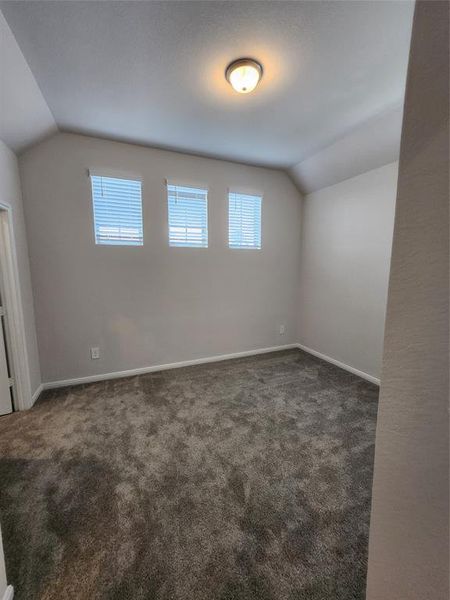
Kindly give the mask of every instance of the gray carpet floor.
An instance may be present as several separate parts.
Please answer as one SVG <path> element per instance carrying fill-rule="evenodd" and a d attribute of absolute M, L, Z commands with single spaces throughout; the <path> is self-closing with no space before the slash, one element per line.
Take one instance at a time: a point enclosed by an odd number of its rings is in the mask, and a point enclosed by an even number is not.
<path fill-rule="evenodd" d="M 0 513 L 9 582 L 15 586 L 17 600 L 364 600 L 369 520 L 378 389 L 374 385 L 300 351 L 293 350 L 45 392 L 32 410 L 0 418 Z"/>

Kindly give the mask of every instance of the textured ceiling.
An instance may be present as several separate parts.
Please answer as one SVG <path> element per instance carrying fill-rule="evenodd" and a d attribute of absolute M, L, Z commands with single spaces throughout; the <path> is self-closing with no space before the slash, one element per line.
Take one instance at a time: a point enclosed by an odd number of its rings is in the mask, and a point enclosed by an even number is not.
<path fill-rule="evenodd" d="M 274 167 L 289 167 L 316 153 L 367 120 L 401 105 L 404 89 L 413 7 L 411 1 L 321 1 L 221 2 L 173 1 L 131 2 L 19 1 L 1 3 L 1 7 L 60 129 Z M 252 56 L 264 65 L 264 78 L 254 94 L 236 95 L 224 79 L 224 69 L 230 61 L 241 56 Z"/>

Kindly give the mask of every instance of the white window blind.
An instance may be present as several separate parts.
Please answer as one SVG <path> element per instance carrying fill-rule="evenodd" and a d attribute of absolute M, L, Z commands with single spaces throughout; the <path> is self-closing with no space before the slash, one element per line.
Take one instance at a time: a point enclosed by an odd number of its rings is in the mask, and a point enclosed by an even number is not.
<path fill-rule="evenodd" d="M 234 248 L 261 249 L 261 208 L 262 200 L 261 196 L 229 192 L 229 247 Z"/>
<path fill-rule="evenodd" d="M 208 219 L 207 196 L 207 189 L 170 184 L 167 183 L 168 197 L 169 245 L 180 247 L 208 247 Z"/>
<path fill-rule="evenodd" d="M 96 244 L 122 245 L 143 245 L 142 198 L 141 181 L 137 180 L 107 177 L 91 174 L 95 238 Z"/>

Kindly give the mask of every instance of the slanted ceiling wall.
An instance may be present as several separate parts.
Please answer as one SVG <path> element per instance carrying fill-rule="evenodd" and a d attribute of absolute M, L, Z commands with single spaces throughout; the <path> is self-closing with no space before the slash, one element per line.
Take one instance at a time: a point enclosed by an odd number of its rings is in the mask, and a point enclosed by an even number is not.
<path fill-rule="evenodd" d="M 290 176 L 303 191 L 320 190 L 306 197 L 302 247 L 300 251 L 300 195 L 282 172 L 70 135 L 59 135 L 26 152 L 21 161 L 30 244 L 38 335 L 44 382 L 166 363 L 300 342 L 317 351 L 378 378 L 379 370 L 395 184 L 394 167 L 377 177 L 366 174 L 333 186 L 329 185 L 392 160 L 397 155 L 401 110 L 395 107 L 290 170 Z M 93 244 L 91 201 L 86 169 L 93 166 L 144 171 L 145 249 L 96 248 Z M 0 135 L 16 152 L 55 132 L 56 124 L 9 27 L 0 12 L 0 37 L 4 67 L 1 73 L 3 117 L 0 121 Z M 210 247 L 207 252 L 167 248 L 163 178 L 168 175 L 210 184 Z M 226 190 L 229 184 L 261 189 L 264 195 L 262 252 L 228 251 L 226 244 Z M 89 347 L 101 346 L 101 360 L 91 361 Z M 349 231 L 352 241 L 345 252 L 341 251 Z M 346 267 L 357 263 L 353 278 Z M 279 325 L 286 325 L 286 334 L 279 336 Z M 39 384 L 38 369 L 34 367 L 33 379 Z M 391 132 L 377 139 L 377 131 Z M 372 227 L 368 217 L 378 224 L 378 229 Z"/>
<path fill-rule="evenodd" d="M 0 139 L 11 149 L 15 152 L 19 152 L 34 143 L 56 132 L 56 124 L 26 60 L 0 9 Z"/>

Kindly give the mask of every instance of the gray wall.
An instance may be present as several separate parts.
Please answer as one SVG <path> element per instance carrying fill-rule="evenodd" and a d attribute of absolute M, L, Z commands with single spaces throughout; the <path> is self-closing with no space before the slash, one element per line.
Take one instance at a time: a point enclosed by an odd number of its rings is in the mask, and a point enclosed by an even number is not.
<path fill-rule="evenodd" d="M 398 164 L 393 163 L 307 195 L 303 200 L 300 294 L 298 306 L 298 341 L 303 345 L 374 377 L 379 378 L 382 354 L 384 326 L 395 204 Z"/>
<path fill-rule="evenodd" d="M 296 310 L 300 249 L 300 196 L 289 178 L 282 172 L 69 134 L 59 134 L 22 155 L 20 162 L 27 221 L 37 326 L 43 381 L 54 381 L 280 345 L 296 342 Z M 108 168 L 140 174 L 143 179 L 144 247 L 98 246 L 94 245 L 90 184 L 87 168 Z M 209 249 L 169 248 L 167 238 L 167 201 L 164 181 L 166 177 L 183 181 L 203 183 L 209 185 Z M 264 194 L 262 212 L 262 251 L 230 250 L 227 245 L 227 187 L 259 190 Z M 101 360 L 90 360 L 90 346 L 100 346 Z M 287 326 L 285 335 L 279 335 L 279 324 Z"/>
<path fill-rule="evenodd" d="M 20 182 L 18 164 L 15 154 L 0 140 L 0 201 L 11 206 L 13 215 L 13 225 L 15 244 L 19 273 L 20 290 L 23 307 L 27 349 L 30 374 L 31 392 L 35 393 L 41 382 L 41 378 L 34 317 L 33 296 L 31 286 L 27 241 Z"/>
<path fill-rule="evenodd" d="M 449 385 L 449 131 L 448 122 L 449 100 L 449 3 L 424 1 L 417 4 L 413 33 L 407 85 L 399 171 L 399 180 L 389 292 L 377 435 L 368 571 L 368 600 L 448 600 L 449 596 L 449 461 L 448 430 Z"/>

